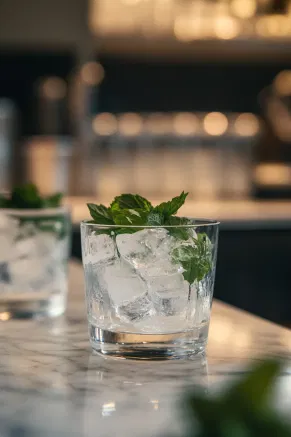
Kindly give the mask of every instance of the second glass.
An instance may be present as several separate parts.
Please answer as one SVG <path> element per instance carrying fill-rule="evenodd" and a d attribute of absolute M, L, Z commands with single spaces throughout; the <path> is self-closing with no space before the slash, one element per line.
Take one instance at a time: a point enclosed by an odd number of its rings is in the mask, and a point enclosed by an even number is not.
<path fill-rule="evenodd" d="M 82 253 L 86 286 L 86 293 L 90 338 L 93 349 L 102 354 L 125 358 L 146 359 L 161 359 L 180 358 L 204 351 L 207 341 L 215 275 L 218 238 L 218 222 L 206 220 L 188 220 L 186 226 L 151 227 L 111 226 L 98 225 L 87 222 L 81 223 Z"/>

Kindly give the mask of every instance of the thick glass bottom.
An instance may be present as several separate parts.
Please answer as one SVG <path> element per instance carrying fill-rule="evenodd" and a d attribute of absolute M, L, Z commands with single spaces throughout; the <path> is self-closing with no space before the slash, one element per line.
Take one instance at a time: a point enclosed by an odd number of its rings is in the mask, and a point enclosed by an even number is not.
<path fill-rule="evenodd" d="M 48 296 L 22 296 L 14 296 L 13 299 L 8 297 L 0 299 L 0 321 L 5 321 L 13 319 L 28 319 L 33 318 L 56 317 L 64 313 L 65 309 L 65 296 L 58 294 Z"/>
<path fill-rule="evenodd" d="M 194 329 L 184 332 L 161 334 L 152 334 L 121 332 L 115 332 L 97 327 L 91 324 L 89 326 L 91 344 L 93 349 L 100 354 L 117 358 L 123 358 L 141 360 L 158 360 L 181 359 L 204 352 L 206 346 L 208 334 L 208 323 Z"/>

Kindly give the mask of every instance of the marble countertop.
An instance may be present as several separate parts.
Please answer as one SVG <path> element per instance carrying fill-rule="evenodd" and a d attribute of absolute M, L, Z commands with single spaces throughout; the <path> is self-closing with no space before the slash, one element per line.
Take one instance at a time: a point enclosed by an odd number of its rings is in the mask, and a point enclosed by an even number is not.
<path fill-rule="evenodd" d="M 179 215 L 191 217 L 216 219 L 222 222 L 221 227 L 229 229 L 255 228 L 272 229 L 277 227 L 282 228 L 290 228 L 291 224 L 291 201 L 262 201 L 249 199 L 239 200 L 231 200 L 225 201 L 221 200 L 199 201 L 189 199 L 179 210 Z M 101 203 L 106 205 L 110 204 L 112 199 L 104 198 L 72 196 L 65 199 L 65 203 L 70 206 L 72 213 L 73 223 L 78 224 L 82 220 L 89 218 L 88 209 L 85 203 Z M 157 199 L 152 203 L 157 204 L 166 199 Z"/>
<path fill-rule="evenodd" d="M 285 329 L 219 302 L 214 301 L 207 356 L 198 356 L 190 360 L 161 362 L 142 362 L 106 359 L 92 354 L 89 346 L 85 311 L 82 267 L 73 261 L 70 266 L 70 289 L 67 313 L 64 317 L 44 322 L 30 321 L 11 321 L 2 323 L 0 333 L 0 437 L 10 437 L 115 436 L 157 436 L 180 435 L 182 427 L 180 401 L 182 389 L 193 387 L 205 391 L 215 390 L 245 371 L 247 361 L 257 360 L 266 355 L 275 355 L 286 358 L 286 370 L 282 375 L 278 389 L 278 396 L 282 408 L 290 409 L 291 393 L 291 331 Z"/>

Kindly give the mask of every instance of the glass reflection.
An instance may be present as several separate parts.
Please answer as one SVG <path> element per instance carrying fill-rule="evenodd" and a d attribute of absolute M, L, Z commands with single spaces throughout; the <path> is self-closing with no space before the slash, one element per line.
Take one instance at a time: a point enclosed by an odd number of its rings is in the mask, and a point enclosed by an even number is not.
<path fill-rule="evenodd" d="M 146 430 L 148 436 L 157 433 L 159 429 L 163 432 L 173 432 L 173 429 L 181 430 L 181 411 L 179 405 L 184 394 L 189 390 L 208 392 L 209 385 L 207 360 L 205 355 L 200 355 L 187 360 L 144 362 L 124 360 L 105 359 L 93 353 L 89 358 L 87 374 L 86 397 L 86 404 L 84 410 L 84 426 L 85 435 L 91 435 L 92 430 L 101 429 L 104 434 L 119 430 L 120 436 L 133 431 L 135 436 L 142 436 Z"/>

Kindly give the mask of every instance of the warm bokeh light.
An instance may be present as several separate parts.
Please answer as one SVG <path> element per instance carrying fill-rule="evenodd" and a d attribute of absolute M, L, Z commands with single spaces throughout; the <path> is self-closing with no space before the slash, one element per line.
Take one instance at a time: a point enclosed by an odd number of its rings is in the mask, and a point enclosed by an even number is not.
<path fill-rule="evenodd" d="M 173 128 L 175 133 L 179 135 L 186 136 L 194 134 L 198 129 L 199 122 L 198 117 L 191 113 L 179 113 L 174 116 L 173 121 Z"/>
<path fill-rule="evenodd" d="M 286 186 L 291 184 L 291 168 L 289 165 L 276 163 L 262 163 L 257 166 L 255 170 L 255 179 L 258 184 L 268 186 Z"/>
<path fill-rule="evenodd" d="M 85 64 L 84 64 L 81 69 L 81 77 L 83 81 L 84 82 L 88 85 L 95 86 L 100 84 L 104 78 L 105 74 L 104 69 L 100 63 L 96 62 L 89 62 Z"/>
<path fill-rule="evenodd" d="M 254 16 L 256 12 L 257 4 L 255 0 L 232 0 L 230 7 L 233 14 L 240 18 L 247 19 L 245 18 L 250 18 Z"/>
<path fill-rule="evenodd" d="M 237 20 L 231 17 L 225 16 L 221 16 L 223 17 L 219 17 L 215 20 L 214 29 L 215 34 L 218 38 L 227 40 L 235 38 L 239 34 L 240 30 L 240 26 Z"/>
<path fill-rule="evenodd" d="M 256 135 L 259 131 L 260 126 L 258 118 L 253 114 L 247 113 L 243 113 L 245 114 L 240 114 L 235 121 L 234 126 L 235 130 L 239 135 L 244 136 L 252 136 Z"/>
<path fill-rule="evenodd" d="M 181 41 L 182 42 L 188 42 L 194 39 L 195 37 L 194 31 L 192 26 L 191 23 L 187 17 L 182 16 L 178 16 L 175 20 L 174 25 L 174 34 L 177 40 Z"/>
<path fill-rule="evenodd" d="M 152 134 L 161 135 L 168 134 L 172 129 L 172 121 L 170 116 L 165 115 L 162 113 L 154 113 L 149 115 L 145 123 L 146 127 L 147 132 L 148 131 Z"/>
<path fill-rule="evenodd" d="M 275 15 L 266 16 L 259 18 L 256 24 L 256 30 L 259 35 L 265 37 L 283 37 L 289 35 L 291 32 L 291 25 L 289 16 Z"/>
<path fill-rule="evenodd" d="M 219 136 L 224 134 L 227 130 L 228 126 L 228 122 L 227 118 L 224 114 L 217 112 L 213 112 L 206 115 L 203 123 L 206 133 L 212 136 Z"/>
<path fill-rule="evenodd" d="M 58 77 L 51 77 L 44 79 L 40 84 L 40 94 L 45 98 L 51 100 L 59 100 L 63 99 L 66 95 L 67 91 L 67 86 L 65 80 L 62 79 Z"/>
<path fill-rule="evenodd" d="M 291 95 L 291 70 L 284 70 L 279 73 L 276 77 L 274 83 L 275 89 L 278 94 L 282 96 L 286 96 Z"/>
<path fill-rule="evenodd" d="M 11 313 L 9 312 L 3 312 L 1 313 L 0 314 L 0 321 L 8 321 L 11 317 Z"/>
<path fill-rule="evenodd" d="M 95 117 L 92 122 L 92 127 L 94 132 L 99 135 L 108 136 L 113 134 L 116 133 L 117 129 L 117 122 L 116 118 L 113 114 L 107 113 L 103 113 L 96 116 Z"/>
<path fill-rule="evenodd" d="M 127 136 L 134 136 L 140 134 L 142 130 L 143 125 L 143 121 L 141 116 L 137 114 L 133 113 L 128 113 L 120 116 L 118 120 L 118 129 L 121 134 Z"/>
<path fill-rule="evenodd" d="M 136 5 L 142 2 L 142 0 L 121 0 L 122 3 L 126 5 Z"/>

